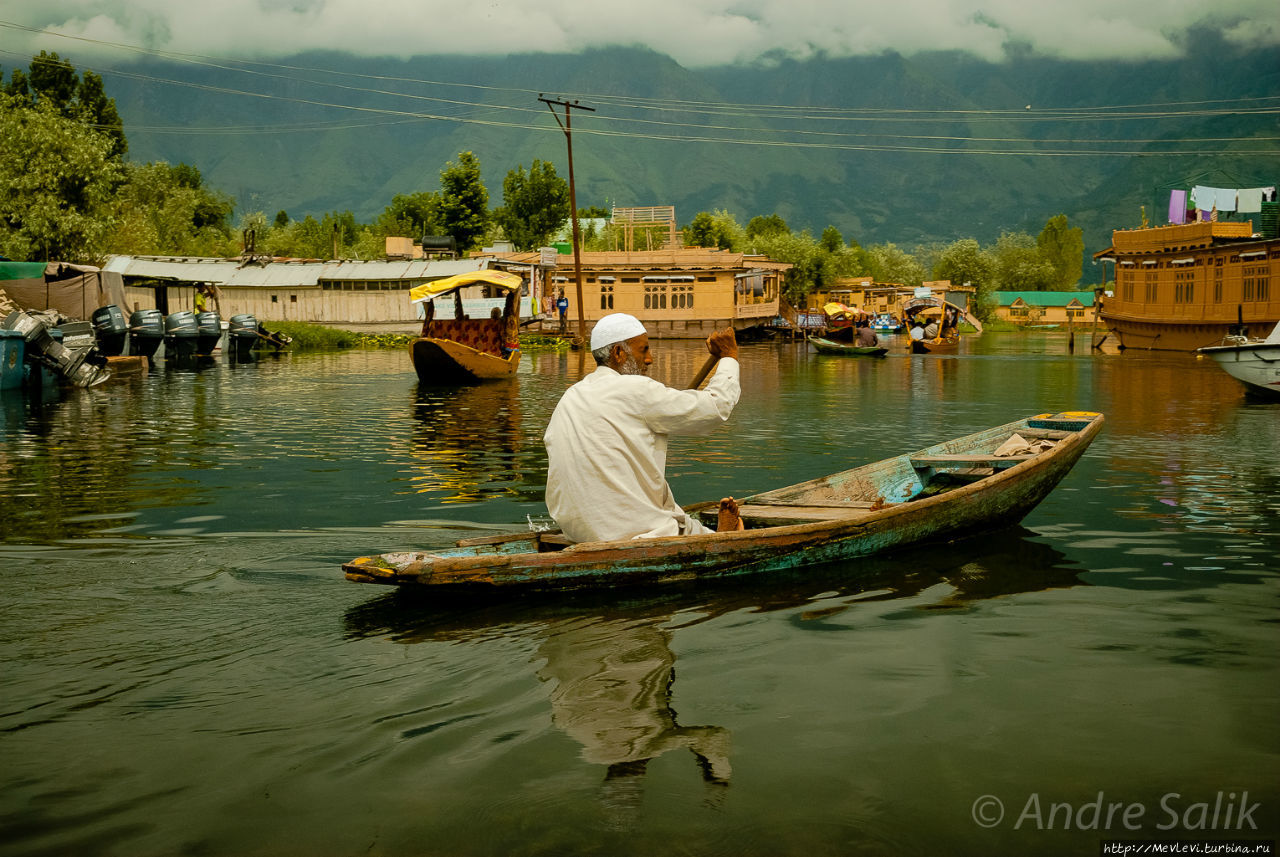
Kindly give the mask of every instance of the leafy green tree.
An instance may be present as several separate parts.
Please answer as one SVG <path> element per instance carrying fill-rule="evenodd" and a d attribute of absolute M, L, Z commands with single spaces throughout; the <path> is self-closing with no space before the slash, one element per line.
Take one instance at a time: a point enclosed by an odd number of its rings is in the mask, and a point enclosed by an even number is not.
<path fill-rule="evenodd" d="M 979 289 L 991 287 L 995 268 L 995 261 L 992 254 L 982 249 L 976 239 L 969 238 L 958 240 L 947 246 L 939 256 L 933 268 L 932 274 L 935 280 L 947 280 L 958 285 L 969 284 Z"/>
<path fill-rule="evenodd" d="M 789 263 L 793 266 L 784 276 L 783 296 L 795 306 L 805 306 L 807 295 L 813 291 L 828 287 L 838 278 L 857 275 L 861 270 L 857 254 L 844 247 L 833 253 L 807 230 L 797 233 L 777 231 L 767 236 L 758 236 L 754 241 L 754 249 L 772 259 Z"/>
<path fill-rule="evenodd" d="M 30 106 L 45 104 L 50 106 L 64 117 L 81 121 L 94 130 L 107 135 L 113 141 L 112 157 L 122 159 L 127 150 L 127 143 L 114 100 L 106 96 L 102 77 L 87 69 L 81 78 L 70 63 L 56 54 L 42 51 L 38 56 L 33 58 L 27 75 L 18 69 L 14 69 L 6 92 Z"/>
<path fill-rule="evenodd" d="M 274 226 L 278 228 L 287 226 L 290 221 L 289 215 L 286 210 L 281 210 L 277 212 L 274 221 Z"/>
<path fill-rule="evenodd" d="M 31 96 L 29 82 L 25 73 L 20 69 L 14 68 L 11 73 L 10 83 L 5 86 L 5 93 L 19 99 L 24 103 L 28 103 Z"/>
<path fill-rule="evenodd" d="M 830 253 L 836 253 L 845 247 L 843 237 L 837 228 L 829 224 L 822 233 L 819 242 L 824 250 Z"/>
<path fill-rule="evenodd" d="M 745 235 L 742 228 L 733 216 L 726 210 L 718 210 L 714 212 L 701 212 L 682 230 L 686 246 L 717 248 L 725 250 L 739 251 L 745 242 Z"/>
<path fill-rule="evenodd" d="M 485 234 L 489 222 L 488 193 L 481 180 L 480 162 L 471 151 L 459 153 L 457 162 L 450 161 L 441 172 L 440 217 L 446 232 L 454 237 L 460 253 L 474 248 L 477 239 Z"/>
<path fill-rule="evenodd" d="M 445 230 L 440 208 L 441 201 L 440 194 L 433 192 L 420 192 L 411 194 L 397 194 L 375 222 L 374 226 L 384 236 L 396 236 L 420 239 L 424 236 L 442 234 Z"/>
<path fill-rule="evenodd" d="M 767 216 L 756 215 L 746 224 L 746 239 L 768 238 L 784 234 L 789 234 L 791 230 L 783 218 L 775 213 Z"/>
<path fill-rule="evenodd" d="M 123 158 L 128 149 L 122 122 L 113 99 L 106 96 L 102 77 L 89 70 L 84 70 L 77 92 L 78 105 L 76 111 L 77 116 L 108 136 L 113 142 L 112 157 Z"/>
<path fill-rule="evenodd" d="M 520 250 L 527 250 L 546 245 L 559 230 L 570 215 L 569 191 L 567 182 L 558 176 L 551 163 L 535 159 L 526 175 L 522 164 L 508 173 L 503 183 L 504 206 L 494 215 L 510 241 Z"/>
<path fill-rule="evenodd" d="M 0 96 L 0 254 L 22 260 L 96 261 L 111 224 L 110 202 L 123 173 L 120 163 L 111 156 L 112 142 L 108 137 L 60 115 L 50 102 L 31 106 L 21 98 L 7 95 Z"/>
<path fill-rule="evenodd" d="M 172 166 L 163 162 L 127 166 L 126 180 L 117 192 L 114 202 L 114 226 L 108 247 L 114 252 L 140 254 L 224 255 L 234 243 L 229 225 L 234 203 L 227 196 L 204 188 L 198 168 L 183 164 Z"/>
<path fill-rule="evenodd" d="M 1037 291 L 1050 290 L 1057 279 L 1057 273 L 1050 262 L 1044 259 L 1034 238 L 1023 232 L 1006 232 L 1001 234 L 992 252 L 995 263 L 995 278 L 997 290 L 1020 290 Z"/>
<path fill-rule="evenodd" d="M 611 217 L 611 213 L 607 208 L 600 206 L 592 206 L 588 207 L 579 207 L 578 218 L 605 219 Z"/>
<path fill-rule="evenodd" d="M 995 259 L 991 253 L 982 249 L 976 240 L 970 238 L 955 241 L 940 253 L 933 267 L 933 277 L 937 280 L 947 280 L 958 285 L 969 285 L 975 288 L 973 306 L 977 315 L 984 320 L 990 318 L 996 305 L 991 295 L 995 288 Z"/>
<path fill-rule="evenodd" d="M 1052 289 L 1064 291 L 1075 289 L 1079 283 L 1083 269 L 1084 242 L 1082 229 L 1069 226 L 1067 216 L 1062 213 L 1049 219 L 1038 237 L 1036 242 L 1042 258 L 1052 266 L 1055 276 Z"/>
<path fill-rule="evenodd" d="M 868 249 L 868 262 L 869 272 L 876 282 L 889 283 L 900 283 L 904 285 L 917 286 L 924 281 L 925 269 L 913 256 L 892 243 L 875 245 Z"/>
<path fill-rule="evenodd" d="M 58 54 L 43 51 L 31 61 L 29 80 L 30 88 L 36 103 L 47 102 L 66 116 L 72 105 L 79 86 L 76 70 L 69 62 L 60 58 Z"/>

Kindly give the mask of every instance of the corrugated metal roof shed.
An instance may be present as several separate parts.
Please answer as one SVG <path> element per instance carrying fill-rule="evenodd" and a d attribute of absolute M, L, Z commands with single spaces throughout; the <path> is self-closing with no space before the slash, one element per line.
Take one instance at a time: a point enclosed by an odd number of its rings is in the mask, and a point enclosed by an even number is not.
<path fill-rule="evenodd" d="M 214 283 L 221 284 L 236 271 L 239 261 L 216 258 L 188 257 L 153 257 L 111 256 L 102 270 L 115 272 L 127 277 Z"/>
<path fill-rule="evenodd" d="M 211 283 L 226 287 L 317 287 L 321 281 L 382 281 L 403 280 L 410 284 L 488 268 L 489 262 L 482 259 L 378 261 L 274 261 L 244 265 L 238 260 L 195 257 L 150 257 L 112 256 L 104 268 L 130 278 L 143 278 L 194 283 Z"/>
<path fill-rule="evenodd" d="M 432 279 L 476 271 L 488 267 L 487 261 L 475 259 L 456 260 L 349 261 L 331 262 L 324 263 L 319 279 L 332 281 L 343 280 L 421 280 Z"/>

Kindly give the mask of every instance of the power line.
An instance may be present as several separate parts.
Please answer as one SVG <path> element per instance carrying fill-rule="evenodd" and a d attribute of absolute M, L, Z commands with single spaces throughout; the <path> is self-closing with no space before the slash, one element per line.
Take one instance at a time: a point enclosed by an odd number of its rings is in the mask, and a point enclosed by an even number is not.
<path fill-rule="evenodd" d="M 1206 151 L 1134 151 L 1115 148 L 1128 145 L 1161 146 L 1238 142 L 1239 137 L 1151 138 L 1128 140 L 1077 138 L 1027 138 L 832 131 L 804 128 L 696 123 L 600 114 L 592 119 L 597 125 L 634 125 L 695 130 L 706 134 L 656 133 L 580 125 L 579 133 L 659 141 L 865 151 L 889 151 L 1007 156 L 1202 156 Z M 476 117 L 475 112 L 539 113 L 519 106 L 460 100 L 296 78 L 204 61 L 185 55 L 60 34 L 0 21 L 0 27 L 53 35 L 229 71 L 383 97 L 435 102 L 474 110 L 468 115 L 353 104 L 172 79 L 116 69 L 106 73 L 144 82 L 199 89 L 207 92 L 391 117 L 385 122 L 318 121 L 290 126 L 224 126 L 203 130 L 192 126 L 130 125 L 132 133 L 206 134 L 271 134 L 438 121 L 538 131 L 555 130 L 545 124 Z M 942 122 L 968 124 L 977 121 L 1043 121 L 1194 118 L 1280 114 L 1280 105 L 1242 108 L 1206 108 L 1202 105 L 1232 103 L 1226 99 L 1177 103 L 1201 109 L 1117 114 L 1096 111 L 1122 109 L 1114 106 L 1048 111 L 1029 117 L 1019 110 L 939 110 L 910 108 L 835 108 L 795 105 L 732 105 L 723 103 L 649 99 L 616 95 L 600 97 L 618 108 L 713 113 L 734 117 L 802 122 Z M 466 86 L 517 93 L 533 91 L 398 78 L 399 82 Z M 840 140 L 876 140 L 925 141 L 935 145 L 845 143 Z M 1280 155 L 1276 149 L 1234 149 L 1235 154 Z M 972 144 L 1005 143 L 1006 148 L 937 145 L 946 142 Z M 1280 102 L 1278 96 L 1235 100 L 1239 102 Z M 309 71 L 379 79 L 387 77 L 305 69 Z M 254 62 L 259 66 L 295 70 L 303 67 Z M 760 135 L 786 135 L 802 139 L 755 139 Z M 1276 137 L 1247 137 L 1251 142 L 1273 142 Z M 1043 148 L 1047 145 L 1062 147 L 1098 146 L 1090 149 Z M 723 136 L 726 132 L 752 136 L 744 137 Z M 1127 105 L 1125 109 L 1159 105 Z M 700 105 L 693 110 L 678 105 Z"/>

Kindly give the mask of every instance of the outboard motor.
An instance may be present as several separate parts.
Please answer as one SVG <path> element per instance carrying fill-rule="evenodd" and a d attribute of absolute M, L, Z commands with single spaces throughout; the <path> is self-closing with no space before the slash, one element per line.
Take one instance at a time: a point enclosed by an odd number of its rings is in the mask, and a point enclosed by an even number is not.
<path fill-rule="evenodd" d="M 5 318 L 3 327 L 20 332 L 24 338 L 27 361 L 35 361 L 53 370 L 78 387 L 89 387 L 107 380 L 111 375 L 111 371 L 95 364 L 94 359 L 100 360 L 91 344 L 87 347 L 67 348 L 58 340 L 62 332 L 49 326 L 44 320 L 21 311 L 15 311 Z"/>
<path fill-rule="evenodd" d="M 199 329 L 195 315 L 189 311 L 179 311 L 166 316 L 164 324 L 165 335 L 166 361 L 180 361 L 193 359 L 197 351 Z"/>
<path fill-rule="evenodd" d="M 251 356 L 251 351 L 258 339 L 258 323 L 256 317 L 250 314 L 238 314 L 232 316 L 229 323 L 228 336 L 228 345 L 233 357 L 244 361 Z"/>
<path fill-rule="evenodd" d="M 117 356 L 123 354 L 129 327 L 120 308 L 115 305 L 108 305 L 95 310 L 91 317 L 92 324 L 95 331 L 99 350 L 106 356 Z"/>
<path fill-rule="evenodd" d="M 154 355 L 164 338 L 165 326 L 163 314 L 156 308 L 132 312 L 129 322 L 129 348 L 131 354 L 143 356 L 150 361 L 154 359 Z"/>
<path fill-rule="evenodd" d="M 211 355 L 218 345 L 222 332 L 220 314 L 214 311 L 204 311 L 195 315 L 197 330 L 197 340 L 196 353 L 200 355 Z"/>

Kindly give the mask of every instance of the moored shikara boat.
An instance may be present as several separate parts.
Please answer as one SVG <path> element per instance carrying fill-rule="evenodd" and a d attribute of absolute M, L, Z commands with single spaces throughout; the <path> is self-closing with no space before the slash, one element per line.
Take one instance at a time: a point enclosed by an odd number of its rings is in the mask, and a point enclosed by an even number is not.
<path fill-rule="evenodd" d="M 1225 337 L 1221 345 L 1198 348 L 1198 352 L 1214 359 L 1224 371 L 1240 382 L 1248 392 L 1263 398 L 1280 398 L 1280 323 L 1277 324 L 1265 339 L 1253 339 L 1240 335 Z"/>
<path fill-rule="evenodd" d="M 1030 417 L 902 455 L 796 485 L 755 494 L 738 500 L 745 531 L 574 544 L 555 532 L 528 532 L 459 541 L 454 547 L 359 557 L 342 566 L 349 581 L 400 585 L 424 585 L 444 591 L 491 591 L 522 589 L 571 589 L 660 583 L 777 570 L 871 555 L 925 542 L 933 543 L 970 536 L 1015 524 L 1028 514 L 1070 470 L 1102 427 L 1103 415 L 1084 411 Z M 718 504 L 705 502 L 685 510 L 714 524 Z"/>
<path fill-rule="evenodd" d="M 880 346 L 859 346 L 836 342 L 820 337 L 811 336 L 807 339 L 819 353 L 849 356 L 861 356 L 880 357 L 887 354 L 888 349 Z"/>
<path fill-rule="evenodd" d="M 429 282 L 410 290 L 410 302 L 424 302 L 428 308 L 421 335 L 409 345 L 412 363 L 421 384 L 455 384 L 510 377 L 515 372 L 520 360 L 518 336 L 520 291 L 523 281 L 518 275 L 502 271 L 485 269 Z M 461 291 L 463 287 L 482 283 L 494 286 L 508 294 L 501 318 L 472 319 L 465 317 L 462 310 Z M 434 299 L 452 293 L 455 298 L 455 318 L 437 320 L 434 315 Z"/>

